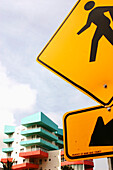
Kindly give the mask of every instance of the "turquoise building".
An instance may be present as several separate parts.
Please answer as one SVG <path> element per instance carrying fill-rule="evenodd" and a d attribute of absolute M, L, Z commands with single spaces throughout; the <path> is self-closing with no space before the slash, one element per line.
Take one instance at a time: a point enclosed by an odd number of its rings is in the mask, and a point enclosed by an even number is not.
<path fill-rule="evenodd" d="M 59 150 L 63 148 L 63 130 L 59 128 L 57 124 L 56 124 L 42 112 L 38 112 L 38 113 L 33 114 L 22 119 L 21 121 L 21 125 L 20 127 L 10 126 L 5 126 L 4 131 L 4 132 L 8 137 L 9 138 L 3 140 L 3 141 L 7 146 L 8 147 L 2 149 L 3 152 L 6 153 L 6 157 L 1 160 L 6 163 L 7 157 L 10 161 L 15 160 L 15 164 L 14 164 L 12 169 L 40 169 L 40 165 L 42 167 L 41 160 L 46 159 L 48 159 L 50 151 L 54 151 L 51 153 L 57 152 L 55 153 L 59 153 Z M 50 160 L 48 166 L 52 167 L 50 166 Z"/>

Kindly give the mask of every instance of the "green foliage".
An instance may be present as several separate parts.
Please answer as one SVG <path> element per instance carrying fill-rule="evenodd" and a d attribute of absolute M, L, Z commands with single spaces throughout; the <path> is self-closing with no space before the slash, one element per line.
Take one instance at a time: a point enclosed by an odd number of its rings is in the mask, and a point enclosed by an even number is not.
<path fill-rule="evenodd" d="M 11 170 L 12 168 L 12 166 L 14 162 L 15 161 L 11 162 L 7 159 L 7 163 L 5 163 L 1 162 L 3 166 L 3 169 L 6 170 Z"/>
<path fill-rule="evenodd" d="M 64 170 L 75 170 L 73 168 L 68 165 L 64 165 L 66 166 L 62 166 L 61 169 Z"/>

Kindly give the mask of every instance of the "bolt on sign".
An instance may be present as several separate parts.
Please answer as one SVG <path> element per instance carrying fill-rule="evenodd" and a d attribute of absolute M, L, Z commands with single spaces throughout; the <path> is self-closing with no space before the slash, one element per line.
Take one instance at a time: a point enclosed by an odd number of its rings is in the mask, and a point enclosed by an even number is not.
<path fill-rule="evenodd" d="M 64 146 L 65 156 L 66 160 L 71 161 L 86 159 L 92 159 L 113 156 L 113 133 L 112 135 L 113 129 L 113 110 L 111 106 L 111 111 L 109 111 L 103 106 L 97 106 L 95 107 L 89 108 L 76 111 L 69 112 L 65 114 L 63 118 L 64 122 L 63 126 L 64 134 Z"/>
<path fill-rule="evenodd" d="M 65 80 L 70 83 L 75 87 L 94 99 L 98 102 L 103 105 L 111 105 L 113 97 L 112 93 L 113 91 L 113 78 L 112 80 L 113 74 L 113 0 L 97 0 L 93 1 L 83 0 L 79 0 L 75 5 L 71 11 L 58 29 L 44 48 L 41 52 L 37 58 L 37 61 L 47 68 L 49 69 Z"/>

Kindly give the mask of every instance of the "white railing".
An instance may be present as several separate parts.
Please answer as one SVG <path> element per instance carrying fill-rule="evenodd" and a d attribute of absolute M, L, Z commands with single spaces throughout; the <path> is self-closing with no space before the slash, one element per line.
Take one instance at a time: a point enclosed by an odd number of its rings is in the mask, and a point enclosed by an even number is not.
<path fill-rule="evenodd" d="M 34 147 L 36 148 L 28 148 L 27 147 L 26 152 L 32 151 L 36 151 L 41 150 L 39 151 L 47 152 L 47 150 L 40 148 Z"/>

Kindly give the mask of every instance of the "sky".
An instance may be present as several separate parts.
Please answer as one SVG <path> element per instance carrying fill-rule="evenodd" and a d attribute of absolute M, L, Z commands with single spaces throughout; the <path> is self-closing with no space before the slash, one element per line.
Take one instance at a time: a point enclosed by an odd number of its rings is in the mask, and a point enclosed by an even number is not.
<path fill-rule="evenodd" d="M 69 111 L 85 108 L 92 106 L 98 105 L 97 103 L 85 95 L 63 80 L 36 62 L 36 58 L 53 34 L 63 21 L 76 2 L 76 0 L 15 0 L 0 0 L 0 19 L 1 23 L 0 30 L 0 112 L 1 116 L 0 121 L 0 155 L 2 156 L 1 149 L 6 146 L 3 143 L 3 138 L 5 138 L 3 131 L 4 131 L 4 125 L 15 125 L 17 126 L 21 124 L 21 119 L 27 116 L 35 113 L 40 111 L 44 113 L 62 128 L 62 118 L 63 114 Z M 105 158 L 103 159 L 98 159 L 94 160 L 95 166 L 94 170 L 107 170 L 107 159 Z"/>

